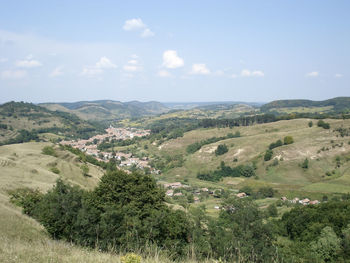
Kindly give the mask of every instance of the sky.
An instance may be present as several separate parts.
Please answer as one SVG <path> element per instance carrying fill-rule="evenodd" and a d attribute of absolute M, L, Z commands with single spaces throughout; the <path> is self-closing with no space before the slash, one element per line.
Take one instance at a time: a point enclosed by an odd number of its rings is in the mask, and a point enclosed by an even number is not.
<path fill-rule="evenodd" d="M 228 101 L 266 102 L 278 99 L 307 99 L 320 100 L 341 96 L 350 96 L 350 1 L 346 0 L 227 0 L 216 1 L 202 0 L 153 1 L 61 0 L 21 0 L 0 0 L 0 103 L 9 101 L 44 102 L 67 102 L 106 99 L 125 101 L 129 100 L 172 102 Z"/>

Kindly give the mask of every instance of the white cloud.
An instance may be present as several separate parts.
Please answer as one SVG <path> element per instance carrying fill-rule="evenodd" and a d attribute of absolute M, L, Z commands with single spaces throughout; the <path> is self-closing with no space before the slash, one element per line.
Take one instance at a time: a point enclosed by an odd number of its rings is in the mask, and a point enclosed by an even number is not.
<path fill-rule="evenodd" d="M 319 72 L 315 71 L 309 73 L 308 74 L 307 72 L 306 77 L 318 77 L 319 76 Z"/>
<path fill-rule="evenodd" d="M 264 73 L 262 71 L 258 70 L 252 72 L 252 76 L 260 77 L 264 77 Z"/>
<path fill-rule="evenodd" d="M 126 20 L 124 24 L 123 29 L 126 31 L 140 30 L 141 29 L 146 28 L 146 26 L 142 21 L 140 18 L 133 18 L 135 19 Z"/>
<path fill-rule="evenodd" d="M 335 76 L 336 78 L 340 78 L 344 76 L 343 75 L 339 73 L 336 73 Z"/>
<path fill-rule="evenodd" d="M 116 68 L 117 66 L 110 61 L 107 57 L 101 57 L 99 61 L 96 64 L 96 68 L 105 69 Z"/>
<path fill-rule="evenodd" d="M 194 74 L 205 75 L 210 74 L 210 70 L 207 68 L 205 64 L 194 64 L 192 65 L 192 69 L 190 73 L 190 74 Z"/>
<path fill-rule="evenodd" d="M 27 74 L 28 73 L 24 70 L 6 70 L 1 72 L 1 78 L 6 79 L 19 79 L 24 78 Z"/>
<path fill-rule="evenodd" d="M 16 66 L 22 68 L 33 68 L 42 66 L 42 65 L 39 61 L 31 59 L 32 56 L 28 56 L 30 57 L 26 57 L 28 58 L 24 60 L 20 60 L 15 63 Z"/>
<path fill-rule="evenodd" d="M 237 78 L 237 75 L 235 74 L 233 74 L 229 77 L 232 78 Z"/>
<path fill-rule="evenodd" d="M 57 77 L 63 75 L 63 73 L 62 68 L 64 67 L 57 67 L 48 75 L 51 77 Z"/>
<path fill-rule="evenodd" d="M 8 59 L 6 58 L 0 58 L 0 63 L 3 63 L 8 61 Z"/>
<path fill-rule="evenodd" d="M 157 75 L 160 77 L 171 77 L 172 76 L 168 71 L 164 70 L 160 70 Z"/>
<path fill-rule="evenodd" d="M 147 25 L 143 23 L 143 21 L 139 18 L 134 18 L 125 21 L 123 28 L 126 31 L 142 31 L 140 35 L 140 36 L 144 38 L 152 37 L 156 34 L 150 30 L 147 26 Z"/>
<path fill-rule="evenodd" d="M 90 77 L 98 75 L 102 73 L 106 69 L 112 69 L 117 68 L 117 66 L 111 62 L 111 60 L 106 57 L 101 57 L 99 61 L 93 66 L 86 66 L 84 67 L 82 72 L 81 75 L 86 76 L 90 76 Z"/>
<path fill-rule="evenodd" d="M 131 60 L 128 61 L 126 65 L 123 66 L 123 70 L 129 72 L 134 72 L 141 71 L 143 68 L 140 64 L 138 60 L 138 56 L 137 55 L 133 55 Z"/>
<path fill-rule="evenodd" d="M 144 30 L 143 31 L 141 34 L 141 37 L 145 38 L 150 37 L 152 37 L 156 34 L 153 32 L 148 28 L 147 28 Z"/>
<path fill-rule="evenodd" d="M 184 66 L 184 60 L 178 56 L 176 51 L 174 50 L 166 50 L 168 51 L 164 51 L 163 56 L 163 66 L 167 68 L 171 68 L 172 69 L 182 67 Z"/>
<path fill-rule="evenodd" d="M 251 70 L 245 69 L 241 71 L 241 76 L 244 77 L 264 77 L 264 72 L 259 70 L 249 71 Z"/>

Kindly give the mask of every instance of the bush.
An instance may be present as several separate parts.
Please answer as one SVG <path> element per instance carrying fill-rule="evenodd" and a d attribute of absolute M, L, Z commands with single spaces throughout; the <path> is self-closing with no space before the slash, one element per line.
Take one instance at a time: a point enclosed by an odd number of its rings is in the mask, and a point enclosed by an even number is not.
<path fill-rule="evenodd" d="M 45 146 L 42 150 L 42 154 L 48 155 L 52 156 L 57 157 L 57 153 L 56 152 L 52 146 Z"/>
<path fill-rule="evenodd" d="M 34 215 L 34 210 L 39 202 L 43 199 L 43 195 L 39 190 L 35 190 L 28 188 L 20 188 L 18 189 L 12 190 L 8 191 L 8 192 L 10 196 L 10 201 L 15 204 L 23 208 L 23 213 L 32 216 Z"/>
<path fill-rule="evenodd" d="M 268 161 L 271 160 L 271 159 L 273 155 L 273 151 L 269 149 L 269 150 L 266 151 L 264 157 L 264 161 Z"/>
<path fill-rule="evenodd" d="M 60 174 L 60 170 L 56 167 L 52 167 L 51 166 L 50 171 L 56 174 Z"/>
<path fill-rule="evenodd" d="M 215 154 L 216 156 L 221 155 L 222 155 L 228 152 L 228 147 L 224 144 L 220 144 L 222 145 L 218 145 L 217 149 L 215 150 Z"/>
<path fill-rule="evenodd" d="M 285 137 L 284 138 L 284 144 L 286 145 L 294 143 L 293 137 L 291 136 L 287 136 Z"/>
<path fill-rule="evenodd" d="M 308 126 L 311 128 L 313 126 L 313 122 L 311 121 L 309 121 Z"/>
<path fill-rule="evenodd" d="M 330 124 L 323 121 L 324 120 L 319 120 L 317 124 L 318 127 L 321 127 L 325 129 L 330 129 Z"/>
<path fill-rule="evenodd" d="M 283 144 L 281 140 L 277 140 L 276 142 L 272 143 L 269 145 L 269 149 L 271 150 L 278 147 L 282 146 Z"/>

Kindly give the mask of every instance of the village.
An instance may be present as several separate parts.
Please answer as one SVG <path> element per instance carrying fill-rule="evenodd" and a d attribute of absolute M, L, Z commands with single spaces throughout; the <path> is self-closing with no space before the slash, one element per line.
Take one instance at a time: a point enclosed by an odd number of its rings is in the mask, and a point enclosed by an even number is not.
<path fill-rule="evenodd" d="M 162 184 L 166 191 L 166 196 L 170 198 L 178 198 L 184 196 L 184 191 L 181 191 L 181 189 L 194 195 L 193 199 L 193 203 L 201 203 L 201 196 L 211 196 L 219 198 L 223 189 L 217 189 L 213 190 L 206 188 L 202 188 L 194 189 L 188 185 L 183 184 L 180 182 L 175 182 L 173 183 L 164 183 Z M 284 196 L 279 199 L 283 202 L 290 203 L 296 205 L 316 205 L 321 203 L 317 200 L 311 200 L 308 198 L 301 199 L 297 197 L 290 200 Z M 238 198 L 246 198 L 250 196 L 247 193 L 243 192 L 239 192 L 233 195 Z M 222 209 L 217 204 L 213 208 L 218 210 Z"/>
<path fill-rule="evenodd" d="M 133 166 L 137 168 L 142 169 L 148 168 L 154 173 L 158 173 L 160 172 L 150 167 L 148 158 L 144 158 L 140 159 L 135 157 L 133 157 L 131 153 L 105 151 L 101 151 L 98 149 L 98 145 L 107 140 L 125 140 L 132 139 L 136 137 L 144 137 L 149 135 L 151 131 L 146 130 L 131 128 L 115 128 L 111 126 L 105 130 L 106 134 L 96 135 L 86 140 L 81 140 L 61 141 L 60 144 L 63 145 L 68 145 L 96 158 L 96 159 L 100 161 L 107 162 L 111 159 L 118 161 L 118 166 L 121 168 L 129 168 Z"/>

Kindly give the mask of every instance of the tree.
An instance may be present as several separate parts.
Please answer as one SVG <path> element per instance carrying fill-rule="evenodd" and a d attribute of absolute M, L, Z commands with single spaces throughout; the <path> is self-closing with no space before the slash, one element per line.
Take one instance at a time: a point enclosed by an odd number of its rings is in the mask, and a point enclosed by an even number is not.
<path fill-rule="evenodd" d="M 273 153 L 273 151 L 269 149 L 269 150 L 266 151 L 264 157 L 264 161 L 268 161 L 271 160 Z"/>
<path fill-rule="evenodd" d="M 313 126 L 313 122 L 311 121 L 309 121 L 308 126 L 311 128 Z"/>
<path fill-rule="evenodd" d="M 341 248 L 341 242 L 332 228 L 333 227 L 326 226 L 326 227 L 322 229 L 321 233 L 317 241 L 312 242 L 310 246 L 311 246 L 311 250 L 322 260 L 326 262 L 334 261 L 336 257 Z"/>
<path fill-rule="evenodd" d="M 284 137 L 284 144 L 286 145 L 291 144 L 295 141 L 294 140 L 292 136 L 288 136 Z"/>

